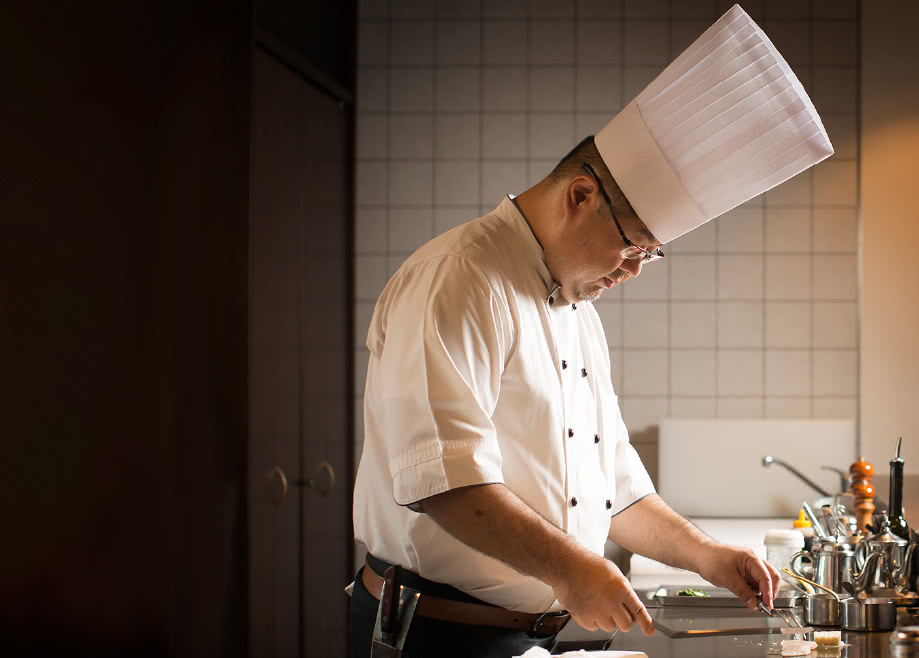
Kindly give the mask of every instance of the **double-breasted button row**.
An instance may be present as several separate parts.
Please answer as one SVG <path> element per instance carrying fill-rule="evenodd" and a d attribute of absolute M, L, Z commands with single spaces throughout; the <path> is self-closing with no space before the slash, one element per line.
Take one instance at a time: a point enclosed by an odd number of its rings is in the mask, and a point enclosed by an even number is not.
<path fill-rule="evenodd" d="M 572 496 L 569 502 L 570 502 L 571 507 L 576 507 L 578 504 L 578 500 L 576 496 Z M 612 508 L 612 502 L 609 498 L 606 501 L 606 509 L 608 510 Z"/>
<path fill-rule="evenodd" d="M 568 364 L 567 360 L 563 359 L 561 361 L 561 368 L 564 370 L 568 368 Z M 588 373 L 587 369 L 585 368 L 581 368 L 581 376 L 583 377 L 587 377 Z"/>
<path fill-rule="evenodd" d="M 567 434 L 569 438 L 573 438 L 575 433 L 574 432 L 573 428 L 569 428 L 568 427 Z M 600 438 L 599 434 L 595 434 L 594 437 L 594 443 L 597 444 L 600 442 Z"/>

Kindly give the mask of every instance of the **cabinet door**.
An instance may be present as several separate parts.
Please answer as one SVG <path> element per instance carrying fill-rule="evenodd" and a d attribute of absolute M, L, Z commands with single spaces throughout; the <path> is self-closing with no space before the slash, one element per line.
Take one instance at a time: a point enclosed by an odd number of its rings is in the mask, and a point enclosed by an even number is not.
<path fill-rule="evenodd" d="M 353 433 L 350 427 L 353 415 L 351 316 L 350 165 L 350 110 L 311 86 L 304 86 L 302 98 L 306 117 L 302 177 L 302 271 L 303 293 L 300 310 L 302 365 L 302 470 L 316 485 L 303 491 L 303 541 L 302 562 L 304 641 L 309 656 L 346 656 L 348 598 L 342 590 L 351 578 L 353 535 L 351 522 Z M 333 489 L 328 490 L 333 471 L 337 481 Z"/>
<path fill-rule="evenodd" d="M 350 235 L 350 119 L 348 110 L 258 48 L 253 58 L 253 92 L 250 344 L 250 656 L 346 656 L 348 599 L 342 590 L 351 576 L 351 464 Z"/>
<path fill-rule="evenodd" d="M 300 363 L 299 302 L 302 292 L 300 273 L 301 148 L 299 143 L 303 122 L 293 101 L 303 82 L 275 61 L 255 49 L 253 63 L 252 136 L 251 141 L 250 362 L 249 508 L 250 514 L 250 656 L 299 656 L 299 493 L 290 483 L 300 477 Z"/>

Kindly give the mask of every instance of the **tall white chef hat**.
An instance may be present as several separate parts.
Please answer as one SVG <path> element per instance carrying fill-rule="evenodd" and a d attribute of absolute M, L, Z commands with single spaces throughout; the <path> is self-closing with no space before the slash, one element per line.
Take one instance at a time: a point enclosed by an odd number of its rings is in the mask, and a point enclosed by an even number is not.
<path fill-rule="evenodd" d="M 833 154 L 833 147 L 812 102 L 794 73 L 762 29 L 736 4 L 695 41 L 594 137 L 599 153 L 639 217 L 662 244 L 668 242 L 786 180 Z"/>

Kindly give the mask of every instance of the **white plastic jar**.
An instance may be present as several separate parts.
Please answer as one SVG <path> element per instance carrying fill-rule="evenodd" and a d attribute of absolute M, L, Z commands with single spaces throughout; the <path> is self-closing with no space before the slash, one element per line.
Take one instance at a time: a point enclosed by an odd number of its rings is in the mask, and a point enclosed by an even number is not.
<path fill-rule="evenodd" d="M 783 568 L 789 568 L 790 560 L 793 554 L 804 549 L 804 537 L 800 530 L 794 529 L 771 529 L 766 532 L 764 540 L 767 561 L 773 565 L 781 574 Z M 783 582 L 783 588 L 788 588 L 787 584 Z"/>

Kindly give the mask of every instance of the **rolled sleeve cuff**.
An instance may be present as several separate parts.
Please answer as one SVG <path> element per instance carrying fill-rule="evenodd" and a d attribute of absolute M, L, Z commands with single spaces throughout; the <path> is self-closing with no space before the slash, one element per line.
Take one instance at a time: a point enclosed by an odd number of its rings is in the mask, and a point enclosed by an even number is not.
<path fill-rule="evenodd" d="M 486 447 L 479 444 L 474 444 L 443 455 L 439 446 L 432 446 L 427 455 L 422 451 L 415 452 L 414 458 L 401 460 L 400 466 L 393 469 L 393 496 L 398 505 L 407 506 L 434 495 L 458 488 L 474 485 L 500 483 L 504 482 L 500 457 Z"/>

